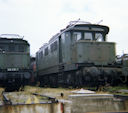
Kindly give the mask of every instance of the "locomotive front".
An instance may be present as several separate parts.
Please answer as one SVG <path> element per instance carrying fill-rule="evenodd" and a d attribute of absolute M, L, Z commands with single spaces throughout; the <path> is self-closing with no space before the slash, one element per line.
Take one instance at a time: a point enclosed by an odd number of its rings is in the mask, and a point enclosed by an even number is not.
<path fill-rule="evenodd" d="M 75 76 L 82 76 L 74 78 L 77 79 L 78 83 L 84 84 L 87 85 L 95 85 L 99 82 L 105 83 L 106 82 L 112 84 L 110 85 L 115 85 L 119 79 L 120 75 L 122 74 L 121 69 L 119 65 L 116 65 L 115 58 L 116 55 L 115 50 L 115 43 L 113 42 L 108 42 L 106 41 L 106 37 L 109 31 L 109 29 L 107 26 L 91 24 L 79 24 L 74 27 L 70 29 L 70 34 L 72 39 L 71 52 L 70 50 L 71 56 L 71 61 L 76 64 L 78 69 L 75 74 L 77 75 Z M 84 79 L 84 82 L 82 82 L 83 80 L 81 79 Z M 80 81 L 79 79 L 80 77 Z"/>
<path fill-rule="evenodd" d="M 0 40 L 0 80 L 1 85 L 5 87 L 9 87 L 11 89 L 19 89 L 20 86 L 26 84 L 30 78 L 30 68 L 29 70 L 30 62 L 30 51 L 28 42 L 24 40 L 21 38 L 11 38 L 1 37 Z"/>

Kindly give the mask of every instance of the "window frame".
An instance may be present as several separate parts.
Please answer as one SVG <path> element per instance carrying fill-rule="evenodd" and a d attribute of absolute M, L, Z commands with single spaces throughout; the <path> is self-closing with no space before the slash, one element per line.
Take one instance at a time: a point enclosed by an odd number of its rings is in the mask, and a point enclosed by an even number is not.
<path fill-rule="evenodd" d="M 46 57 L 49 53 L 49 50 L 47 46 L 44 50 L 44 54 Z"/>

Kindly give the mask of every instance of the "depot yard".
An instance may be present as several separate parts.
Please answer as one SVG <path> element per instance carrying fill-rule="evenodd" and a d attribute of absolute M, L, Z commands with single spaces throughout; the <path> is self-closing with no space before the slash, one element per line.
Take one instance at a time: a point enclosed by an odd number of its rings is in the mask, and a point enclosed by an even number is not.
<path fill-rule="evenodd" d="M 5 93 L 3 88 L 0 88 L 0 95 L 1 93 L 0 100 L 0 105 L 3 106 L 3 109 L 0 109 L 4 111 L 7 109 L 3 110 L 5 106 L 6 109 L 6 107 L 3 98 L 3 93 L 2 95 L 3 91 L 5 96 L 11 101 L 11 105 L 9 102 L 10 107 L 15 111 L 15 107 L 12 105 L 16 105 L 17 106 L 16 108 L 18 112 L 19 113 L 22 111 L 25 113 L 30 112 L 31 109 L 36 109 L 32 106 L 42 106 L 42 109 L 46 108 L 46 106 L 49 106 L 46 111 L 48 112 L 51 108 L 49 104 L 47 103 L 54 103 L 52 104 L 55 109 L 57 108 L 55 107 L 60 105 L 55 102 L 64 103 L 64 113 L 76 113 L 80 112 L 82 113 L 96 111 L 94 112 L 109 111 L 128 111 L 128 107 L 127 109 L 128 103 L 128 87 L 126 86 L 111 87 L 111 86 L 104 87 L 100 87 L 98 91 L 96 91 L 96 87 L 91 87 L 77 88 L 73 89 L 75 88 L 48 88 L 33 86 L 25 86 L 24 89 L 24 91 L 10 92 L 6 92 Z M 113 94 L 114 95 L 120 95 L 127 98 L 124 102 L 117 98 L 114 98 Z M 22 109 L 18 107 L 20 106 L 17 105 L 21 105 L 22 107 Z M 32 107 L 27 107 L 27 105 L 28 104 Z M 39 110 L 38 107 L 36 108 L 37 112 Z M 24 112 L 24 109 L 26 109 L 28 110 Z M 42 105 L 41 103 L 46 103 Z M 8 113 L 11 113 L 9 112 L 5 111 Z M 37 95 L 34 94 L 39 94 Z M 103 104 L 100 103 L 105 103 Z M 90 108 L 91 106 L 91 110 Z"/>
<path fill-rule="evenodd" d="M 41 87 L 29 86 L 25 86 L 24 91 L 24 92 L 29 93 L 37 93 L 51 96 L 55 97 L 59 99 L 61 97 L 61 93 L 63 93 L 63 98 L 67 99 L 67 96 L 73 93 L 72 91 L 76 91 L 77 90 L 79 91 L 81 89 L 90 90 L 94 91 L 98 94 L 106 93 L 111 94 L 121 94 L 128 95 L 128 91 L 122 91 L 124 90 L 128 90 L 128 87 L 126 86 L 118 86 L 114 87 L 108 86 L 109 87 L 104 87 L 98 88 L 100 89 L 96 91 L 96 87 L 92 87 L 76 88 L 60 88 L 62 87 L 58 88 L 47 88 Z"/>
<path fill-rule="evenodd" d="M 15 92 L 11 92 L 12 95 L 9 95 L 10 99 L 12 96 L 12 98 L 16 96 L 13 95 L 17 95 L 17 97 L 22 94 L 23 95 L 32 95 L 32 93 L 36 93 L 42 95 L 50 96 L 51 97 L 55 97 L 57 99 L 68 99 L 68 96 L 74 94 L 73 91 L 78 91 L 82 89 L 80 88 L 60 88 L 62 87 L 58 88 L 46 88 L 42 87 L 30 86 L 25 86 L 24 91 Z M 89 87 L 81 88 L 87 90 L 95 91 L 96 95 L 97 94 L 113 94 L 124 95 L 128 96 L 128 87 L 126 86 L 119 86 L 113 87 L 109 86 L 107 87 L 102 87 L 98 89 L 100 90 L 96 91 L 94 90 L 96 90 L 96 87 L 91 88 Z M 2 88 L 0 88 L 0 94 L 5 90 Z"/>
<path fill-rule="evenodd" d="M 76 90 L 80 90 L 81 88 L 61 88 L 62 87 L 56 88 L 49 88 L 47 87 L 43 88 L 45 87 L 31 86 L 25 86 L 23 91 L 15 92 L 16 93 L 27 93 L 25 94 L 37 93 L 51 96 L 59 98 L 61 97 L 61 93 L 63 93 L 63 97 L 66 99 L 68 95 L 72 94 L 72 91 Z M 83 89 L 90 90 L 94 91 L 99 94 L 101 93 L 116 94 L 121 94 L 128 95 L 128 91 L 124 91 L 123 93 L 123 90 L 128 90 L 128 86 L 118 86 L 114 87 L 108 86 L 109 87 L 104 87 L 98 88 L 100 89 L 96 91 L 96 87 L 86 87 L 82 88 Z M 4 92 L 4 88 L 0 88 L 0 92 L 1 94 L 3 90 Z M 121 91 L 122 89 L 122 93 Z"/>

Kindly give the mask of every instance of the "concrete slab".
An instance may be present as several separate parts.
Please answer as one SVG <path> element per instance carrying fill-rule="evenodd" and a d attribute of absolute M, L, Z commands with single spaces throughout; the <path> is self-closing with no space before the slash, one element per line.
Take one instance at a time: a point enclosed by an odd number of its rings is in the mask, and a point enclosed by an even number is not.
<path fill-rule="evenodd" d="M 115 99 L 113 95 L 111 94 L 77 94 L 75 95 L 71 95 L 69 96 L 69 100 L 72 101 L 71 110 L 72 113 L 78 113 L 93 112 L 106 112 L 115 111 L 113 112 L 118 111 L 123 111 L 125 110 L 125 106 L 123 101 L 119 99 Z"/>
<path fill-rule="evenodd" d="M 72 93 L 81 94 L 95 94 L 96 92 L 90 90 L 86 90 L 82 88 L 83 89 L 77 90 L 72 91 Z"/>
<path fill-rule="evenodd" d="M 91 99 L 96 98 L 113 98 L 115 96 L 111 94 L 76 94 L 74 95 L 69 95 L 70 98 L 77 98 L 75 97 L 79 98 L 77 97 L 83 97 L 88 99 L 90 96 Z"/>

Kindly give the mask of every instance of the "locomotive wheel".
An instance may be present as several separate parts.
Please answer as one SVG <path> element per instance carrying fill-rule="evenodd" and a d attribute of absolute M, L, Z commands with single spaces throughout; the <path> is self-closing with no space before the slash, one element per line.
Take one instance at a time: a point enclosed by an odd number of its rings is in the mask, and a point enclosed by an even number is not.
<path fill-rule="evenodd" d="M 81 71 L 77 71 L 75 76 L 76 78 L 75 77 L 76 82 L 75 80 L 76 84 L 77 87 L 82 87 L 83 83 L 82 82 L 82 75 Z"/>
<path fill-rule="evenodd" d="M 70 79 L 71 83 L 71 86 L 75 88 L 83 86 L 82 85 L 82 81 L 81 74 L 77 71 L 76 73 L 75 71 L 71 73 L 71 79 L 70 77 L 71 81 Z"/>
<path fill-rule="evenodd" d="M 38 79 L 39 83 L 36 83 L 40 86 L 38 87 L 43 87 L 44 86 L 43 77 L 39 77 Z"/>
<path fill-rule="evenodd" d="M 57 78 L 56 74 L 51 75 L 49 77 L 50 87 L 53 87 L 54 88 L 58 86 L 57 83 Z"/>
<path fill-rule="evenodd" d="M 49 79 L 48 75 L 46 76 L 42 76 L 38 78 L 40 88 L 41 87 L 47 86 L 49 82 L 48 83 Z"/>
<path fill-rule="evenodd" d="M 84 76 L 84 84 L 83 82 L 84 86 L 90 86 L 91 84 L 91 79 L 90 74 L 89 76 L 88 74 Z"/>
<path fill-rule="evenodd" d="M 116 79 L 118 78 L 113 74 L 108 76 L 107 77 L 107 83 L 111 85 L 112 86 L 114 86 L 120 83 L 117 82 L 120 82 Z"/>
<path fill-rule="evenodd" d="M 77 84 L 76 86 L 76 80 L 77 82 L 75 72 L 74 73 L 73 71 L 69 73 L 68 76 L 68 82 L 70 85 L 71 86 L 75 88 L 76 88 Z"/>
<path fill-rule="evenodd" d="M 73 84 L 72 74 L 71 73 L 67 73 L 69 74 L 66 74 L 66 83 L 67 87 L 70 86 L 74 85 Z"/>
<path fill-rule="evenodd" d="M 75 73 L 72 71 L 68 72 L 65 73 L 63 78 L 64 78 L 63 86 L 68 87 L 73 86 L 71 87 L 75 87 Z"/>
<path fill-rule="evenodd" d="M 51 75 L 46 75 L 42 78 L 44 78 L 43 81 L 44 86 L 46 86 L 46 87 L 50 85 L 50 78 L 49 80 L 50 76 Z"/>

